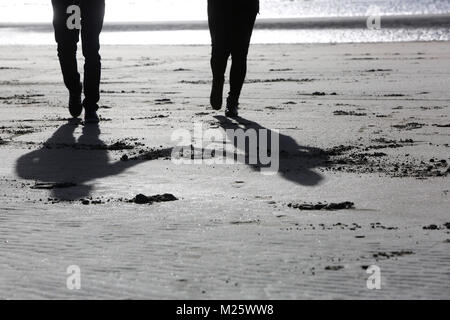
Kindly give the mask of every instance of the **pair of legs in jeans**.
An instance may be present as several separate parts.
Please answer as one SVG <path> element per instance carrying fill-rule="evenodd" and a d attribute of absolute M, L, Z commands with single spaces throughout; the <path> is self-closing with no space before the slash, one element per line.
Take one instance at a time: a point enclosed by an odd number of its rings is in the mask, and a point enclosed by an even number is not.
<path fill-rule="evenodd" d="M 213 76 L 213 83 L 211 93 L 211 104 L 214 109 L 218 110 L 222 107 L 223 97 L 224 76 L 226 69 L 228 60 L 231 54 L 232 60 L 232 64 L 230 74 L 230 90 L 227 102 L 227 106 L 226 115 L 232 117 L 237 115 L 237 110 L 239 99 L 246 75 L 247 69 L 247 57 L 251 38 L 256 18 L 259 11 L 259 0 L 208 0 L 208 19 L 212 42 L 212 52 L 211 65 Z"/>
<path fill-rule="evenodd" d="M 101 75 L 101 58 L 99 54 L 100 47 L 99 38 L 103 25 L 105 9 L 105 0 L 52 0 L 52 4 L 54 12 L 53 24 L 55 32 L 55 37 L 58 47 L 58 55 L 65 84 L 70 93 L 70 98 L 69 105 L 72 116 L 78 117 L 81 113 L 84 106 L 86 119 L 90 122 L 98 122 L 98 118 L 96 114 L 100 97 L 99 91 Z M 81 32 L 82 51 L 85 58 L 84 73 L 84 89 L 85 99 L 81 105 L 82 86 L 80 80 L 80 74 L 78 71 L 76 53 Z M 67 22 L 74 13 L 71 11 L 68 12 L 68 8 L 74 5 L 79 6 L 81 14 L 81 30 L 76 28 L 72 29 L 69 28 Z"/>

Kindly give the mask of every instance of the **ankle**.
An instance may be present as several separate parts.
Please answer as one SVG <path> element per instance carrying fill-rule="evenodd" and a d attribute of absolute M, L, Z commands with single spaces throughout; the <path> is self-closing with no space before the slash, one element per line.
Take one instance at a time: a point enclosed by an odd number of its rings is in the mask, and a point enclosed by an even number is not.
<path fill-rule="evenodd" d="M 86 103 L 84 100 L 83 105 L 84 109 L 87 111 L 94 111 L 94 112 L 98 111 L 99 107 L 97 104 Z"/>
<path fill-rule="evenodd" d="M 230 95 L 227 99 L 227 105 L 228 107 L 232 107 L 237 108 L 239 104 L 239 98 Z"/>

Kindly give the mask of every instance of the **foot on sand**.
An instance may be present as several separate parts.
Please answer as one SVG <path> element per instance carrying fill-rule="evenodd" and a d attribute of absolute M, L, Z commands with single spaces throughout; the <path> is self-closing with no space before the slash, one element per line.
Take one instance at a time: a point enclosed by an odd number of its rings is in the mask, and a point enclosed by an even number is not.
<path fill-rule="evenodd" d="M 221 79 L 214 79 L 213 82 L 212 86 L 210 99 L 210 103 L 213 109 L 218 110 L 222 109 L 223 99 L 223 94 L 224 80 L 223 78 Z"/>
<path fill-rule="evenodd" d="M 311 203 L 289 203 L 288 206 L 290 208 L 302 210 L 325 210 L 332 211 L 337 210 L 354 209 L 354 203 L 349 201 L 345 201 L 347 202 L 335 203 L 320 203 L 320 202 L 315 204 Z"/>
<path fill-rule="evenodd" d="M 80 89 L 75 92 L 70 92 L 69 105 L 69 111 L 73 118 L 77 118 L 81 115 L 82 109 L 81 95 L 82 91 L 82 86 L 80 83 Z"/>

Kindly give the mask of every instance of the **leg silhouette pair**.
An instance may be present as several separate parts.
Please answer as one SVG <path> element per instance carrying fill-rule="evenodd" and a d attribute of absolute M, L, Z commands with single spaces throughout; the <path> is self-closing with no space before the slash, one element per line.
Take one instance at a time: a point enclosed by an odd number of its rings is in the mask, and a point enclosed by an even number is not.
<path fill-rule="evenodd" d="M 105 10 L 105 0 L 52 0 L 54 15 L 53 24 L 55 32 L 55 39 L 58 45 L 58 55 L 65 84 L 69 92 L 69 109 L 72 116 L 76 119 L 80 115 L 84 106 L 85 112 L 85 122 L 99 123 L 97 112 L 100 95 L 101 63 L 99 38 L 103 25 Z M 223 105 L 223 97 L 224 75 L 227 65 L 228 57 L 232 56 L 232 65 L 230 75 L 230 90 L 227 102 L 226 116 L 237 117 L 238 111 L 239 99 L 247 72 L 247 58 L 250 41 L 256 17 L 259 11 L 259 0 L 208 0 L 208 18 L 212 44 L 211 66 L 213 75 L 213 82 L 210 100 L 212 107 L 218 111 Z M 82 41 L 82 50 L 85 58 L 84 73 L 84 88 L 85 100 L 81 102 L 82 86 L 77 66 L 76 54 L 80 33 Z M 75 6 L 80 10 L 80 28 L 69 28 L 68 21 L 74 13 L 69 9 Z"/>
<path fill-rule="evenodd" d="M 225 77 L 224 76 L 226 70 L 229 57 L 232 56 L 232 64 L 230 74 L 230 91 L 227 100 L 226 116 L 233 117 L 238 117 L 238 108 L 240 95 L 242 90 L 247 70 L 247 57 L 251 38 L 256 18 L 259 11 L 259 0 L 208 0 L 208 20 L 212 43 L 212 50 L 211 65 L 213 77 L 213 81 L 210 99 L 211 106 L 217 110 L 221 110 L 223 103 L 223 90 Z"/>
<path fill-rule="evenodd" d="M 98 123 L 99 119 L 97 115 L 98 106 L 97 104 L 100 98 L 101 60 L 99 53 L 100 45 L 99 38 L 103 25 L 105 10 L 105 0 L 52 0 L 54 14 L 53 23 L 55 33 L 55 37 L 58 47 L 58 55 L 65 84 L 70 93 L 69 108 L 71 115 L 75 118 L 81 115 L 84 106 L 85 112 L 85 121 L 88 123 Z M 85 58 L 84 73 L 84 88 L 85 100 L 81 102 L 82 86 L 77 65 L 77 44 L 79 40 L 81 32 L 82 51 Z M 73 5 L 80 9 L 81 27 L 81 31 L 77 28 L 69 28 L 68 21 L 72 15 L 77 13 L 69 10 Z"/>

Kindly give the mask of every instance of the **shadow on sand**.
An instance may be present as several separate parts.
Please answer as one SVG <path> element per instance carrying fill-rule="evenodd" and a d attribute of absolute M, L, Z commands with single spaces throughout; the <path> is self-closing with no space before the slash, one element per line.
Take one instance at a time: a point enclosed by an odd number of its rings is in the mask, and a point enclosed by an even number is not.
<path fill-rule="evenodd" d="M 50 189 L 54 198 L 61 200 L 76 200 L 90 196 L 93 187 L 87 183 L 100 178 L 117 175 L 131 167 L 143 162 L 144 160 L 110 162 L 107 145 L 100 138 L 100 127 L 94 124 L 84 126 L 78 141 L 75 140 L 74 133 L 79 123 L 69 122 L 56 130 L 52 136 L 46 141 L 41 149 L 29 153 L 19 158 L 16 163 L 16 171 L 19 177 L 29 180 L 35 180 L 42 189 Z M 145 159 L 144 153 L 141 159 Z M 147 160 L 152 159 L 148 156 Z"/>
<path fill-rule="evenodd" d="M 19 158 L 16 164 L 16 172 L 21 179 L 34 180 L 41 189 L 49 189 L 53 198 L 61 200 L 77 200 L 90 196 L 93 187 L 88 183 L 96 179 L 117 175 L 132 167 L 145 161 L 154 160 L 160 157 L 166 157 L 171 154 L 172 148 L 160 150 L 156 155 L 151 152 L 141 154 L 136 160 L 111 162 L 108 155 L 108 147 L 100 138 L 100 129 L 98 125 L 88 125 L 83 127 L 81 135 L 77 141 L 73 135 L 79 123 L 70 122 L 59 127 L 39 150 L 33 151 Z M 323 177 L 319 174 L 312 170 L 325 164 L 328 158 L 322 149 L 299 145 L 294 139 L 279 133 L 279 157 L 278 174 L 285 179 L 301 185 L 312 186 L 319 184 Z M 245 130 L 254 129 L 258 132 L 266 129 L 268 142 L 262 144 L 258 135 L 257 146 L 269 146 L 273 135 L 273 131 L 253 122 L 240 117 L 232 121 L 222 116 L 215 116 L 224 130 L 230 129 L 234 130 L 241 129 Z M 256 171 L 260 171 L 265 165 L 258 163 L 249 165 Z M 245 144 L 245 150 L 241 150 L 248 159 L 249 153 L 248 144 Z M 228 137 L 229 141 L 233 139 L 235 148 L 243 147 L 235 142 L 234 137 Z"/>
<path fill-rule="evenodd" d="M 279 167 L 278 174 L 285 179 L 304 186 L 313 186 L 319 184 L 323 177 L 312 170 L 317 167 L 324 166 L 328 158 L 327 154 L 322 149 L 318 148 L 303 146 L 299 145 L 294 139 L 286 135 L 279 133 Z M 261 141 L 258 134 L 257 148 L 259 151 L 260 147 L 264 150 L 266 147 L 271 145 L 272 137 L 276 136 L 272 130 L 266 128 L 255 122 L 239 117 L 235 118 L 233 121 L 223 116 L 215 116 L 224 130 L 230 129 L 234 130 L 241 129 L 245 130 L 253 129 L 257 132 L 263 130 L 267 130 L 267 137 L 268 141 Z M 242 150 L 242 146 L 239 146 L 233 136 L 228 136 L 228 139 L 233 141 L 234 147 L 245 153 L 245 157 L 247 161 L 250 156 L 249 144 L 245 143 L 245 150 Z M 260 163 L 250 164 L 246 163 L 255 170 L 260 170 L 265 166 Z"/>

